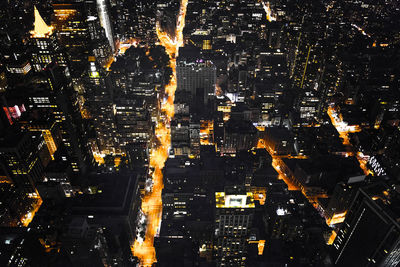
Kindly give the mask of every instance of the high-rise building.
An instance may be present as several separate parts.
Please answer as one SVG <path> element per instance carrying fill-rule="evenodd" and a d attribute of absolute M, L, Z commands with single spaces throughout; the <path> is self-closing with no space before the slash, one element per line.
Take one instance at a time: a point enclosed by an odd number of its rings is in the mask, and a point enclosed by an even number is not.
<path fill-rule="evenodd" d="M 350 178 L 346 183 L 344 182 L 338 183 L 335 187 L 331 197 L 328 203 L 326 208 L 324 210 L 324 216 L 326 220 L 327 224 L 332 225 L 337 224 L 343 222 L 346 216 L 347 211 L 359 187 L 365 185 L 365 176 L 356 176 Z"/>
<path fill-rule="evenodd" d="M 110 19 L 107 4 L 108 1 L 104 0 L 96 0 L 98 13 L 100 21 L 101 26 L 104 28 L 106 36 L 109 42 L 109 44 L 113 52 L 115 49 L 113 33 L 113 28 Z"/>
<path fill-rule="evenodd" d="M 362 266 L 398 266 L 400 263 L 400 231 L 398 207 L 400 198 L 397 188 L 390 187 L 383 183 L 377 183 L 359 189 L 347 213 L 346 218 L 333 244 L 333 255 L 334 263 L 338 266 L 351 266 L 355 264 Z"/>
<path fill-rule="evenodd" d="M 51 158 L 54 159 L 54 154 L 57 150 L 58 146 L 60 145 L 61 139 L 61 135 L 59 129 L 58 122 L 53 118 L 49 117 L 47 118 L 42 118 L 41 120 L 37 120 L 33 119 L 24 121 L 20 120 L 21 127 L 31 132 L 36 135 L 42 135 L 44 139 Z"/>
<path fill-rule="evenodd" d="M 72 168 L 75 173 L 81 172 L 85 172 L 88 162 L 90 162 L 84 131 L 79 112 L 75 93 L 72 88 L 71 80 L 66 69 L 60 67 L 55 64 L 50 64 L 45 70 L 32 79 L 32 86 L 27 94 L 28 102 L 27 106 L 31 112 L 36 112 L 40 113 L 42 118 L 49 116 L 53 118 L 59 125 L 61 136 L 61 140 L 67 151 L 67 156 Z M 27 88 L 23 87 L 18 90 L 20 95 Z"/>
<path fill-rule="evenodd" d="M 222 152 L 225 154 L 235 154 L 242 150 L 247 150 L 252 148 L 256 145 L 257 141 L 258 133 L 257 129 L 253 126 L 251 122 L 249 121 L 230 119 L 226 124 L 224 128 L 224 139 Z"/>
<path fill-rule="evenodd" d="M 84 2 L 72 1 L 65 1 L 61 0 L 59 1 L 53 1 L 54 19 L 54 24 L 59 42 L 65 49 L 71 62 L 72 76 L 75 77 L 79 77 L 84 70 L 86 61 L 85 60 L 88 53 L 89 38 L 88 27 L 86 21 Z"/>
<path fill-rule="evenodd" d="M 224 192 L 215 192 L 215 199 L 216 203 L 215 212 L 215 229 L 214 254 L 216 258 L 217 266 L 245 266 L 247 247 L 247 239 L 252 222 L 255 208 L 255 204 L 253 194 L 252 192 L 247 192 L 244 187 L 234 186 L 232 187 L 226 187 Z"/>
<path fill-rule="evenodd" d="M 193 120 L 194 121 L 190 121 L 189 128 L 190 147 L 190 151 L 191 155 L 195 156 L 199 155 L 200 151 L 200 123 Z"/>
<path fill-rule="evenodd" d="M 95 144 L 92 144 L 92 151 L 96 153 L 103 154 L 120 153 L 121 149 L 116 145 L 118 141 L 117 138 L 117 133 L 115 119 L 115 114 L 116 110 L 113 103 L 112 91 L 108 73 L 104 71 L 102 67 L 97 62 L 95 57 L 91 56 L 88 60 L 88 65 L 85 80 L 85 104 L 93 121 L 93 125 L 96 133 L 96 139 Z"/>
<path fill-rule="evenodd" d="M 186 156 L 190 154 L 190 148 L 189 141 L 190 133 L 189 129 L 190 125 L 189 121 L 187 121 L 175 119 L 171 123 L 171 143 L 173 151 L 175 156 L 186 155 Z"/>
<path fill-rule="evenodd" d="M 201 105 L 207 104 L 213 99 L 215 94 L 216 72 L 216 67 L 212 61 L 208 60 L 202 59 L 198 56 L 193 57 L 183 55 L 178 58 L 177 63 L 177 92 L 182 91 L 186 91 L 190 93 L 192 102 L 196 104 Z"/>
<path fill-rule="evenodd" d="M 8 181 L 12 181 L 12 183 L 16 185 L 24 192 L 33 196 L 36 192 L 35 184 L 42 181 L 44 177 L 43 174 L 44 167 L 40 158 L 40 150 L 47 149 L 46 144 L 43 138 L 32 138 L 32 134 L 28 132 L 14 132 L 16 133 L 5 135 L 0 138 L 0 166 Z"/>
<path fill-rule="evenodd" d="M 317 92 L 311 90 L 307 90 L 309 91 L 301 92 L 299 96 L 296 107 L 297 110 L 299 115 L 299 121 L 296 120 L 296 122 L 300 122 L 303 125 L 309 125 L 318 120 L 318 116 L 320 115 L 320 108 L 321 102 Z"/>
<path fill-rule="evenodd" d="M 130 98 L 124 95 L 120 95 L 119 97 L 114 100 L 115 118 L 117 127 L 118 135 L 118 144 L 123 148 L 132 143 L 147 143 L 150 139 L 152 131 L 152 124 L 150 114 L 146 107 L 146 103 L 144 99 L 138 98 Z"/>
<path fill-rule="evenodd" d="M 36 7 L 34 7 L 34 14 L 35 20 L 34 25 L 34 29 L 31 33 L 32 49 L 32 59 L 33 67 L 36 71 L 40 71 L 44 69 L 50 62 L 55 62 L 61 66 L 67 66 L 67 62 L 65 57 L 58 43 L 53 27 L 49 26 L 45 23 Z M 23 67 L 25 73 L 27 67 Z"/>
<path fill-rule="evenodd" d="M 107 34 L 106 29 L 102 26 L 102 22 L 100 19 L 104 17 L 99 13 L 98 6 L 95 0 L 85 0 L 84 3 L 85 10 L 84 15 L 86 16 L 85 27 L 87 27 L 87 31 L 90 38 L 90 45 L 88 45 L 88 51 L 92 51 L 94 55 L 101 65 L 108 67 L 112 59 L 113 54 L 114 42 L 110 43 Z M 107 12 L 105 16 L 108 16 Z"/>
<path fill-rule="evenodd" d="M 157 39 L 155 29 L 156 25 L 157 3 L 156 1 L 145 1 L 141 0 L 135 2 L 135 5 L 132 5 L 128 2 L 121 0 L 116 0 L 112 8 L 113 12 L 112 12 L 114 24 L 115 34 L 121 40 L 128 40 L 132 38 L 137 39 L 144 41 L 153 42 Z"/>

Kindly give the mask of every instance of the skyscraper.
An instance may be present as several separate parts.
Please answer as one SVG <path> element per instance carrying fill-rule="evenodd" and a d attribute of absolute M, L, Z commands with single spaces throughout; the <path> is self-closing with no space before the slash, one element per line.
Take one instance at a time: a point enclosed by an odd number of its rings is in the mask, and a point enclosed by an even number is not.
<path fill-rule="evenodd" d="M 101 26 L 104 28 L 106 36 L 108 40 L 112 50 L 113 52 L 115 49 L 114 40 L 113 36 L 112 27 L 110 19 L 106 0 L 96 0 L 98 12 L 100 20 Z"/>
<path fill-rule="evenodd" d="M 76 174 L 82 171 L 85 172 L 87 162 L 89 161 L 85 142 L 83 141 L 86 137 L 82 134 L 83 128 L 81 124 L 81 118 L 78 109 L 75 93 L 72 88 L 71 79 L 66 75 L 69 74 L 65 68 L 60 67 L 53 63 L 48 65 L 46 69 L 32 78 L 30 91 L 26 90 L 27 85 L 18 89 L 18 95 L 26 94 L 28 98 L 28 107 L 31 112 L 37 112 L 42 119 L 49 115 L 52 118 L 58 123 L 60 130 L 62 142 L 65 146 L 72 169 Z"/>
<path fill-rule="evenodd" d="M 56 36 L 54 30 L 52 26 L 48 26 L 43 20 L 39 12 L 35 6 L 34 8 L 34 14 L 35 20 L 34 25 L 34 29 L 31 33 L 32 49 L 32 60 L 33 66 L 36 71 L 40 71 L 44 69 L 50 62 L 55 62 L 61 66 L 66 66 L 67 64 L 65 57 L 61 50 L 61 48 L 58 44 Z"/>
<path fill-rule="evenodd" d="M 10 181 L 21 189 L 24 193 L 33 195 L 36 192 L 35 183 L 39 182 L 43 180 L 43 171 L 44 167 L 39 156 L 39 152 L 46 146 L 45 141 L 41 138 L 32 139 L 32 134 L 28 132 L 22 133 L 15 132 L 12 134 L 0 137 L 0 164 L 1 170 Z"/>
<path fill-rule="evenodd" d="M 199 55 L 191 55 L 194 52 L 190 51 L 186 55 L 184 54 L 178 58 L 177 63 L 177 92 L 181 91 L 185 91 L 189 92 L 193 103 L 197 103 L 199 105 L 208 104 L 215 94 L 216 72 L 216 67 L 211 60 L 201 59 Z"/>
<path fill-rule="evenodd" d="M 93 125 L 96 132 L 96 144 L 92 148 L 93 152 L 103 154 L 120 153 L 120 147 L 116 145 L 117 143 L 117 136 L 115 120 L 115 114 L 116 110 L 113 104 L 113 94 L 110 86 L 109 73 L 105 72 L 97 62 L 95 57 L 92 56 L 88 58 L 87 74 L 85 78 L 85 87 L 86 89 L 85 94 L 86 104 L 91 117 L 93 120 Z"/>
<path fill-rule="evenodd" d="M 52 3 L 54 14 L 54 24 L 59 42 L 65 49 L 68 55 L 71 64 L 72 76 L 75 78 L 80 77 L 84 69 L 86 61 L 85 60 L 88 53 L 89 40 L 89 36 L 85 13 L 85 8 L 83 2 L 75 1 L 69 1 L 57 0 Z"/>
<path fill-rule="evenodd" d="M 215 211 L 215 225 L 214 254 L 216 258 L 217 266 L 245 266 L 247 246 L 247 239 L 253 218 L 255 205 L 253 194 L 252 192 L 247 192 L 244 187 L 236 186 L 231 187 L 226 187 L 224 192 L 216 192 L 215 195 L 216 204 Z"/>
<path fill-rule="evenodd" d="M 377 183 L 359 189 L 347 213 L 346 218 L 333 244 L 333 251 L 334 263 L 339 266 L 351 266 L 355 264 L 359 266 L 398 266 L 400 262 L 400 234 L 399 215 L 398 210 L 400 198 L 396 188 L 392 188 L 383 183 Z"/>

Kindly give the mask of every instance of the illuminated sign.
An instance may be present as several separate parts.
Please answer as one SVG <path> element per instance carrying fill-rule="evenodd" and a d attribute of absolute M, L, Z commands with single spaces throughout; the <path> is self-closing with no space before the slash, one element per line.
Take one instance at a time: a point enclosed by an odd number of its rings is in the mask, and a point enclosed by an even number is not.
<path fill-rule="evenodd" d="M 22 112 L 25 112 L 26 110 L 24 105 L 23 104 L 19 106 L 17 105 L 16 105 L 13 107 L 3 107 L 3 109 L 9 121 L 10 125 L 14 124 L 13 123 L 13 119 L 17 119 L 17 118 L 21 117 Z"/>

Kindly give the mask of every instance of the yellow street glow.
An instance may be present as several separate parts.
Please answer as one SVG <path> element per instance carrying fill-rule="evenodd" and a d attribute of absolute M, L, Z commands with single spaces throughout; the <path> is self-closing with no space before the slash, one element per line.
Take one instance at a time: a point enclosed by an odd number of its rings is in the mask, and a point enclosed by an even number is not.
<path fill-rule="evenodd" d="M 150 155 L 150 166 L 153 170 L 152 177 L 153 184 L 151 192 L 146 192 L 142 200 L 141 210 L 146 216 L 148 222 L 146 228 L 145 238 L 142 243 L 138 240 L 135 241 L 131 248 L 133 255 L 137 257 L 140 261 L 140 266 L 151 266 L 157 261 L 156 256 L 156 252 L 154 246 L 154 238 L 158 231 L 161 222 L 162 210 L 162 202 L 161 195 L 163 187 L 163 177 L 162 170 L 168 157 L 168 152 L 171 142 L 169 123 L 174 115 L 174 105 L 175 91 L 177 86 L 176 65 L 176 59 L 179 51 L 179 47 L 183 46 L 183 29 L 185 25 L 185 19 L 188 0 L 181 0 L 181 2 L 175 35 L 174 37 L 169 36 L 167 32 L 162 31 L 159 24 L 157 24 L 156 31 L 161 45 L 165 47 L 167 53 L 170 59 L 170 66 L 173 72 L 169 84 L 165 86 L 165 93 L 167 100 L 161 103 L 161 110 L 163 114 L 158 119 L 157 126 L 155 133 L 157 139 L 153 145 Z"/>

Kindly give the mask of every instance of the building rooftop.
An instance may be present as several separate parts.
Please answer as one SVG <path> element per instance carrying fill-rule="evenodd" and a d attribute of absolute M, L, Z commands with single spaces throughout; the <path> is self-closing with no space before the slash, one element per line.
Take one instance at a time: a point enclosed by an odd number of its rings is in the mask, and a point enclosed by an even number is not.
<path fill-rule="evenodd" d="M 379 182 L 362 188 L 359 190 L 368 197 L 372 199 L 382 210 L 384 212 L 395 221 L 400 229 L 400 186 L 398 185 L 389 186 L 383 182 Z"/>
<path fill-rule="evenodd" d="M 72 205 L 72 213 L 81 214 L 115 214 L 113 213 L 120 214 L 128 211 L 135 193 L 137 179 L 133 174 L 132 176 L 117 174 L 103 174 L 102 175 L 98 175 L 89 178 L 88 185 L 88 192 L 84 194 L 76 196 L 75 198 L 71 199 Z"/>
<path fill-rule="evenodd" d="M 225 192 L 216 192 L 215 195 L 216 204 L 216 208 L 255 208 L 255 204 L 254 197 L 252 192 L 243 192 L 243 190 L 235 190 L 239 188 L 235 187 L 231 187 L 233 188 L 227 188 L 226 187 Z"/>

